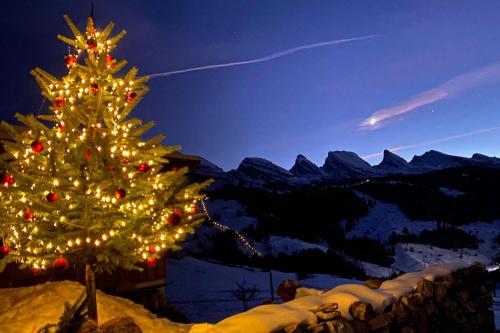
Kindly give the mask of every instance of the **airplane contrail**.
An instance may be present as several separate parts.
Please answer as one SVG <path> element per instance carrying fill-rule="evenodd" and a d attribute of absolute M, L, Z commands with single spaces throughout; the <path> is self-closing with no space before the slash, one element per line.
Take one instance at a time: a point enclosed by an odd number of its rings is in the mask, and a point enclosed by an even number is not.
<path fill-rule="evenodd" d="M 483 128 L 474 130 L 469 132 L 458 134 L 437 139 L 430 141 L 419 143 L 407 145 L 399 146 L 388 149 L 389 151 L 393 152 L 426 146 L 434 144 L 453 140 L 477 135 L 493 131 L 500 130 L 500 126 L 495 127 Z M 374 153 L 362 156 L 363 159 L 369 159 L 383 155 L 383 151 Z"/>
<path fill-rule="evenodd" d="M 500 61 L 487 66 L 461 74 L 452 78 L 436 87 L 425 91 L 398 104 L 378 110 L 359 124 L 359 128 L 364 129 L 375 129 L 380 128 L 383 123 L 397 116 L 413 111 L 422 106 L 434 103 L 443 99 L 453 97 L 463 92 L 485 85 L 497 83 L 500 81 Z"/>
<path fill-rule="evenodd" d="M 181 74 L 191 72 L 201 71 L 213 69 L 237 66 L 252 64 L 270 61 L 296 53 L 305 50 L 332 45 L 374 38 L 380 35 L 369 35 L 365 36 L 344 39 L 334 40 L 304 45 L 285 50 L 262 57 L 248 60 L 201 66 L 169 71 L 149 74 L 149 78 L 154 78 L 165 77 L 177 74 Z"/>

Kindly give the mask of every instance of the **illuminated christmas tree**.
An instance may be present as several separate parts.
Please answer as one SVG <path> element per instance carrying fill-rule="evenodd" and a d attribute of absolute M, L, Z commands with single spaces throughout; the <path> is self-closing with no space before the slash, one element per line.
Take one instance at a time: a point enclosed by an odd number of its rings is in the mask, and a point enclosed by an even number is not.
<path fill-rule="evenodd" d="M 9 262 L 17 262 L 36 271 L 47 269 L 65 269 L 69 266 L 85 265 L 89 317 L 97 320 L 94 272 L 111 271 L 117 268 L 135 269 L 145 262 L 151 267 L 155 266 L 157 258 L 165 250 L 179 248 L 176 244 L 202 220 L 202 214 L 196 214 L 195 202 L 203 197 L 198 193 L 206 184 L 188 183 L 185 169 L 165 171 L 166 155 L 180 149 L 161 145 L 164 136 L 156 136 L 146 140 L 141 137 L 154 125 L 127 117 L 148 90 L 145 84 L 147 77 L 136 77 L 137 69 L 133 68 L 120 78 L 117 74 L 126 66 L 126 61 L 118 61 L 110 54 L 126 31 L 110 38 L 114 24 L 110 23 L 101 32 L 95 28 L 93 20 L 89 18 L 85 32 L 81 32 L 66 15 L 66 20 L 75 38 L 57 37 L 70 46 L 70 53 L 63 59 L 68 71 L 60 80 L 37 67 L 32 72 L 42 90 L 42 95 L 51 103 L 49 115 L 15 115 L 23 126 L 1 124 L 13 140 L 2 142 L 5 152 L 0 157 L 1 166 L 5 172 L 2 177 L 0 225 L 0 270 Z"/>

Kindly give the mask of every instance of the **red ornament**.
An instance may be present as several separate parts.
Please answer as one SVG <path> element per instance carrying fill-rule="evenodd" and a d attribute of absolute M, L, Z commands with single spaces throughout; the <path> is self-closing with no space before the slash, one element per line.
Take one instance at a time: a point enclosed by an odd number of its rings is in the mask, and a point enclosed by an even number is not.
<path fill-rule="evenodd" d="M 90 50 L 94 50 L 97 46 L 97 42 L 94 38 L 91 38 L 87 39 L 87 48 Z"/>
<path fill-rule="evenodd" d="M 92 153 L 90 149 L 88 149 L 84 152 L 86 153 L 84 154 L 86 159 L 88 160 L 92 157 Z"/>
<path fill-rule="evenodd" d="M 167 217 L 167 221 L 170 225 L 174 226 L 178 226 L 181 222 L 181 211 L 177 209 Z"/>
<path fill-rule="evenodd" d="M 65 270 L 68 268 L 69 264 L 69 260 L 63 257 L 58 257 L 58 258 L 54 260 L 53 265 L 54 269 L 61 269 Z"/>
<path fill-rule="evenodd" d="M 62 132 L 64 132 L 65 128 L 66 127 L 62 124 L 60 124 L 56 126 L 57 131 Z"/>
<path fill-rule="evenodd" d="M 9 254 L 10 250 L 11 249 L 7 246 L 5 245 L 1 245 L 3 246 L 0 246 L 0 254 L 1 256 L 5 256 L 5 255 Z"/>
<path fill-rule="evenodd" d="M 24 219 L 28 221 L 32 221 L 34 218 L 34 213 L 28 209 L 27 208 L 24 212 Z"/>
<path fill-rule="evenodd" d="M 134 92 L 127 92 L 126 95 L 126 101 L 130 103 L 131 102 L 136 98 L 137 94 Z"/>
<path fill-rule="evenodd" d="M 148 258 L 146 263 L 148 267 L 152 268 L 156 267 L 157 263 L 157 259 L 153 257 L 149 257 L 151 258 Z"/>
<path fill-rule="evenodd" d="M 64 58 L 64 62 L 65 64 L 68 68 L 72 66 L 76 63 L 77 60 L 75 56 L 70 54 Z"/>
<path fill-rule="evenodd" d="M 106 65 L 111 68 L 114 68 L 115 66 L 114 60 L 115 60 L 113 56 L 109 54 L 107 55 L 106 56 Z"/>
<path fill-rule="evenodd" d="M 64 97 L 60 96 L 59 96 L 55 98 L 53 104 L 54 109 L 61 109 L 64 104 L 65 100 Z"/>
<path fill-rule="evenodd" d="M 175 167 L 171 167 L 170 171 L 172 172 L 176 172 L 179 170 Z"/>
<path fill-rule="evenodd" d="M 58 195 L 54 192 L 49 192 L 51 193 L 47 194 L 46 199 L 48 202 L 53 203 L 57 201 L 58 199 Z"/>
<path fill-rule="evenodd" d="M 98 92 L 99 88 L 98 84 L 96 83 L 92 83 L 90 86 L 92 92 Z"/>
<path fill-rule="evenodd" d="M 156 253 L 156 248 L 155 246 L 151 246 L 148 248 L 148 252 L 152 254 Z"/>
<path fill-rule="evenodd" d="M 1 179 L 1 183 L 5 186 L 12 186 L 15 182 L 14 178 L 9 174 L 4 174 Z"/>
<path fill-rule="evenodd" d="M 35 153 L 39 153 L 43 151 L 43 144 L 37 140 L 36 140 L 31 143 L 32 152 L 33 151 Z"/>
<path fill-rule="evenodd" d="M 137 170 L 140 172 L 147 172 L 150 168 L 149 164 L 147 163 L 141 163 L 138 167 L 137 165 Z"/>
<path fill-rule="evenodd" d="M 126 196 L 126 192 L 125 190 L 120 188 L 121 189 L 117 189 L 114 194 L 115 196 L 115 198 L 120 199 L 124 198 Z"/>

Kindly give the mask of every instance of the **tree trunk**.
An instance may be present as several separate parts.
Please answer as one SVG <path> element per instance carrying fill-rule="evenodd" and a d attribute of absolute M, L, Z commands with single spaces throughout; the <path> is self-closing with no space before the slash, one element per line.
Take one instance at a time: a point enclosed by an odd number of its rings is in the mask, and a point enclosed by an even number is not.
<path fill-rule="evenodd" d="M 95 277 L 93 269 L 92 264 L 88 263 L 86 265 L 86 273 L 85 275 L 86 285 L 87 301 L 88 317 L 93 320 L 97 323 L 98 322 L 97 309 L 96 294 Z"/>

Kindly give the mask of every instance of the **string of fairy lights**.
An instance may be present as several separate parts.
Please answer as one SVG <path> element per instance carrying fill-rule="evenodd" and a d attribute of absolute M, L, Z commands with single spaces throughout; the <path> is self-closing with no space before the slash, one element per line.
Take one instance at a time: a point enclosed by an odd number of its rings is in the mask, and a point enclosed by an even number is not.
<path fill-rule="evenodd" d="M 200 201 L 205 214 L 210 222 L 217 228 L 222 231 L 230 231 L 234 232 L 238 240 L 250 254 L 255 255 L 259 257 L 263 257 L 263 254 L 255 248 L 249 240 L 236 230 L 233 229 L 212 219 L 208 211 L 205 201 L 207 198 L 200 200 Z"/>

